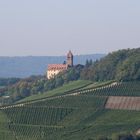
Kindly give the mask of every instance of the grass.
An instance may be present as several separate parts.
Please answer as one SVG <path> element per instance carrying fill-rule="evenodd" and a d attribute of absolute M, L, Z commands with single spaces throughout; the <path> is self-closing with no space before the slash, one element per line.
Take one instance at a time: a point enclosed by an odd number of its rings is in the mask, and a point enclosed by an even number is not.
<path fill-rule="evenodd" d="M 39 100 L 44 98 L 48 98 L 48 97 L 61 95 L 67 92 L 71 92 L 72 91 L 77 90 L 93 83 L 90 81 L 83 80 L 79 80 L 77 81 L 71 82 L 67 84 L 65 84 L 61 87 L 55 89 L 42 94 L 38 94 L 36 95 L 30 96 L 24 99 L 19 101 L 19 102 L 23 102 L 35 100 Z"/>
<path fill-rule="evenodd" d="M 90 89 L 97 88 L 101 87 L 106 86 L 114 82 L 113 80 L 109 81 L 101 82 L 96 82 L 85 87 L 81 88 L 81 90 Z"/>

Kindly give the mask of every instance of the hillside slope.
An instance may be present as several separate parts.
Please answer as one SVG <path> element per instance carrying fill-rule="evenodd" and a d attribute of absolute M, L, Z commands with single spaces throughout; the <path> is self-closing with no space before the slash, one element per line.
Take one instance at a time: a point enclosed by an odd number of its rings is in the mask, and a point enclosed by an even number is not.
<path fill-rule="evenodd" d="M 96 81 L 116 80 L 123 81 L 129 81 L 140 80 L 140 48 L 136 48 L 138 49 L 126 49 L 117 51 L 110 53 L 106 56 L 100 60 L 95 62 L 94 64 L 88 67 L 87 67 L 83 70 L 81 74 L 83 79 L 86 79 Z"/>
<path fill-rule="evenodd" d="M 79 94 L 72 95 L 66 96 L 65 95 L 58 98 L 53 98 L 51 97 L 46 99 L 42 99 L 35 102 L 24 104 L 21 106 L 17 106 L 1 108 L 2 114 L 6 115 L 9 120 L 8 125 L 11 136 L 15 136 L 15 139 L 22 140 L 26 139 L 27 140 L 43 140 L 47 139 L 52 140 L 91 140 L 96 139 L 100 136 L 106 137 L 107 136 L 111 138 L 114 134 L 118 134 L 124 132 L 136 132 L 140 126 L 140 110 L 131 110 L 131 108 L 120 110 L 109 109 L 105 108 L 107 101 L 110 96 L 127 96 L 131 97 L 140 96 L 140 91 L 139 82 L 132 82 L 128 83 L 121 83 L 111 84 L 92 89 L 92 87 L 84 92 L 82 88 Z M 10 140 L 7 135 L 3 140 Z"/>

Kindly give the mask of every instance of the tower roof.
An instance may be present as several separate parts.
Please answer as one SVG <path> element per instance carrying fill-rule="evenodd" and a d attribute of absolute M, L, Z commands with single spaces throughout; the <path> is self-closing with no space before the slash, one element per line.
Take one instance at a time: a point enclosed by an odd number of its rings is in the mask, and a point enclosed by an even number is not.
<path fill-rule="evenodd" d="M 67 57 L 69 57 L 73 56 L 72 52 L 70 51 L 72 50 L 70 50 L 67 55 Z"/>

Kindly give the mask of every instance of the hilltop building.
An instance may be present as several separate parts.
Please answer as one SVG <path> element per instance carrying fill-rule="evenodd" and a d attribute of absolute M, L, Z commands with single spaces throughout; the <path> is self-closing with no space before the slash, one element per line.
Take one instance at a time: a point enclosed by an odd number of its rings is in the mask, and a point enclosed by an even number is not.
<path fill-rule="evenodd" d="M 48 79 L 54 78 L 53 77 L 61 72 L 65 71 L 66 70 L 70 67 L 73 67 L 73 55 L 71 51 L 69 51 L 67 55 L 67 60 L 66 64 L 50 64 L 48 65 L 47 76 Z"/>
<path fill-rule="evenodd" d="M 73 55 L 71 51 L 69 51 L 67 55 L 67 66 L 72 67 L 73 67 Z"/>

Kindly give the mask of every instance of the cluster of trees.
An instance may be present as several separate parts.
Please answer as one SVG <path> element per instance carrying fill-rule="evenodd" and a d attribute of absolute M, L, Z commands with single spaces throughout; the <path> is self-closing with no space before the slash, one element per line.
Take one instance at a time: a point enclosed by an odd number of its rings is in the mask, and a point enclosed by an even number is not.
<path fill-rule="evenodd" d="M 43 92 L 44 88 L 44 84 L 45 84 L 47 80 L 46 79 L 44 76 L 32 76 L 28 78 L 26 78 L 21 80 L 15 84 L 11 86 L 9 86 L 5 89 L 8 89 L 5 91 L 5 95 L 9 95 L 11 100 L 12 100 L 12 102 L 16 101 L 29 96 Z"/>
<path fill-rule="evenodd" d="M 20 81 L 20 78 L 0 78 L 0 86 L 9 86 L 14 84 Z"/>
<path fill-rule="evenodd" d="M 90 80 L 94 82 L 101 81 L 115 80 L 120 81 L 139 81 L 140 79 L 140 48 L 136 48 L 138 49 L 127 49 L 121 50 L 114 52 L 108 54 L 108 55 L 101 59 L 94 62 L 91 60 L 87 60 L 85 65 L 78 65 L 74 67 L 69 69 L 66 73 L 64 73 L 59 77 L 67 80 L 69 80 L 68 81 L 81 79 L 86 80 Z M 64 77 L 66 78 L 63 78 Z"/>
<path fill-rule="evenodd" d="M 125 81 L 140 80 L 140 48 L 136 49 L 134 49 L 120 50 L 109 54 L 105 57 L 101 59 L 100 60 L 95 62 L 88 67 L 84 66 L 86 67 L 81 71 L 81 79 L 86 79 L 94 81 L 99 81 L 114 80 Z"/>
<path fill-rule="evenodd" d="M 85 67 L 82 65 L 77 65 L 75 66 L 70 68 L 66 71 L 59 74 L 53 78 L 49 80 L 44 76 L 32 76 L 28 78 L 22 79 L 18 81 L 15 82 L 17 83 L 14 83 L 6 87 L 2 90 L 1 89 L 0 94 L 1 96 L 6 95 L 10 96 L 10 99 L 7 101 L 11 103 L 29 96 L 36 94 L 41 94 L 48 91 L 56 88 L 62 86 L 62 85 L 71 82 L 69 81 L 74 81 L 79 79 L 80 78 L 80 74 L 81 70 Z"/>

